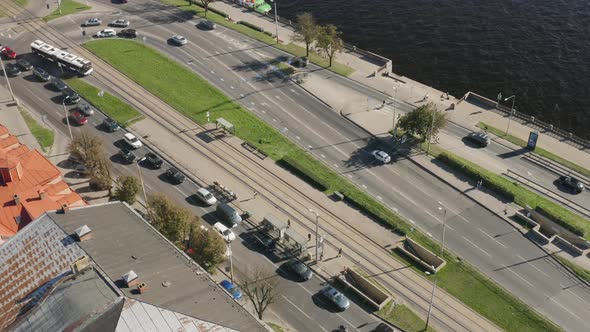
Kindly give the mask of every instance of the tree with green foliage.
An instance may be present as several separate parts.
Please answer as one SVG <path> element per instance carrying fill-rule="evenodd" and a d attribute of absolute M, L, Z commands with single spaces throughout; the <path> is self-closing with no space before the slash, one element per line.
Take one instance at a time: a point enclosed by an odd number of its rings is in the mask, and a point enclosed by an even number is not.
<path fill-rule="evenodd" d="M 207 17 L 208 9 L 209 4 L 215 1 L 216 0 L 199 0 L 204 8 L 205 10 L 205 18 Z"/>
<path fill-rule="evenodd" d="M 111 174 L 111 163 L 108 158 L 101 139 L 97 136 L 89 134 L 85 131 L 83 131 L 74 137 L 68 148 L 71 158 L 76 160 L 85 166 L 86 172 L 90 177 L 90 187 L 96 190 L 109 190 L 109 197 L 111 194 L 112 181 Z"/>
<path fill-rule="evenodd" d="M 136 196 L 139 192 L 141 188 L 139 179 L 134 176 L 120 176 L 118 179 L 118 185 L 115 191 L 115 197 L 120 201 L 125 202 L 131 205 L 135 203 L 136 199 Z"/>
<path fill-rule="evenodd" d="M 295 29 L 295 33 L 292 37 L 292 40 L 298 42 L 304 42 L 306 46 L 306 56 L 309 57 L 309 50 L 311 45 L 315 41 L 319 34 L 320 28 L 316 23 L 311 13 L 307 12 L 297 16 L 297 21 Z"/>
<path fill-rule="evenodd" d="M 155 193 L 148 196 L 147 206 L 149 219 L 153 227 L 154 227 L 169 240 L 176 245 L 180 245 L 184 244 L 185 238 L 189 229 L 189 223 L 192 216 L 189 210 L 181 206 L 176 204 L 165 195 L 161 193 Z"/>
<path fill-rule="evenodd" d="M 197 218 L 191 222 L 189 228 L 189 233 L 187 246 L 189 255 L 202 267 L 210 273 L 214 273 L 216 269 L 225 259 L 225 254 L 227 250 L 226 244 L 222 237 L 217 232 L 201 226 Z"/>
<path fill-rule="evenodd" d="M 406 114 L 399 119 L 398 123 L 398 127 L 412 135 L 417 135 L 421 137 L 422 141 L 426 141 L 429 136 L 436 136 L 438 132 L 447 123 L 446 115 L 437 111 L 436 106 L 432 103 L 423 105 Z"/>
<path fill-rule="evenodd" d="M 316 41 L 317 46 L 326 57 L 329 58 L 329 67 L 333 66 L 332 65 L 333 59 L 337 52 L 341 51 L 344 47 L 344 43 L 341 38 L 341 34 L 333 24 L 327 24 L 329 25 L 320 27 L 319 32 L 317 36 Z"/>
<path fill-rule="evenodd" d="M 264 270 L 263 268 L 258 267 L 254 269 L 252 273 L 247 273 L 245 277 L 238 284 L 244 293 L 251 301 L 257 314 L 259 319 L 262 320 L 264 311 L 273 303 L 275 302 L 279 295 L 278 288 L 277 275 L 269 271 Z"/>

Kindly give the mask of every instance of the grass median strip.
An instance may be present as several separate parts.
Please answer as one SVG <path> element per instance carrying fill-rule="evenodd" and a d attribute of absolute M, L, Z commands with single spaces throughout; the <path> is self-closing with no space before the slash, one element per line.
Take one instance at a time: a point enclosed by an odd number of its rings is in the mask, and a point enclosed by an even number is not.
<path fill-rule="evenodd" d="M 140 43 L 131 41 L 113 39 L 88 42 L 86 47 L 132 79 L 194 121 L 203 125 L 206 121 L 208 111 L 212 120 L 222 117 L 234 124 L 238 137 L 260 149 L 275 160 L 284 162 L 300 174 L 304 174 L 310 182 L 316 182 L 325 192 L 339 191 L 345 194 L 348 203 L 355 205 L 395 231 L 402 234 L 410 233 L 411 228 L 410 224 L 366 193 L 303 150 L 270 126 L 242 107 L 188 69 L 158 52 Z M 448 276 L 439 280 L 439 285 L 456 297 L 508 331 L 558 331 L 553 325 L 517 299 L 467 265 L 459 262 L 457 258 L 448 253 L 449 262 L 443 271 Z M 411 236 L 429 249 L 438 248 L 437 244 L 415 229 Z M 145 68 L 159 68 L 156 72 Z"/>
<path fill-rule="evenodd" d="M 43 151 L 47 151 L 53 146 L 54 142 L 54 131 L 41 125 L 25 110 L 19 107 L 19 111 L 25 122 L 27 126 L 43 150 Z"/>
<path fill-rule="evenodd" d="M 43 20 L 47 22 L 54 19 L 71 14 L 72 14 L 90 9 L 91 7 L 77 2 L 72 0 L 61 0 L 61 6 L 60 4 L 61 9 L 59 8 L 54 11 L 50 15 L 43 17 Z"/>
<path fill-rule="evenodd" d="M 579 173 L 586 176 L 590 177 L 590 170 L 578 165 L 555 154 L 541 148 L 535 147 L 534 153 L 547 158 L 554 161 Z M 505 132 L 480 121 L 477 126 L 480 128 L 484 129 L 491 133 L 512 143 L 521 147 L 527 147 L 527 141 L 526 141 L 514 136 L 505 134 Z"/>
<path fill-rule="evenodd" d="M 90 84 L 78 78 L 66 79 L 67 84 L 76 91 L 86 100 L 111 118 L 118 122 L 122 127 L 126 127 L 144 118 L 142 114 L 131 106 L 118 98 L 106 92 L 102 96 L 98 95 L 101 90 Z"/>
<path fill-rule="evenodd" d="M 255 30 L 245 25 L 232 22 L 226 19 L 223 15 L 210 11 L 207 14 L 207 19 L 228 28 L 239 32 L 266 44 L 271 45 L 296 56 L 305 56 L 306 52 L 305 48 L 292 43 L 284 44 L 276 44 L 276 39 L 267 33 Z M 309 60 L 313 63 L 328 70 L 344 76 L 350 76 L 354 71 L 354 69 L 341 63 L 334 61 L 331 67 L 329 67 L 329 60 L 326 58 L 314 52 L 310 52 Z M 183 10 L 191 12 L 196 15 L 201 17 L 205 16 L 205 9 L 197 4 L 189 5 L 186 0 L 162 0 L 162 2 L 176 7 Z"/>

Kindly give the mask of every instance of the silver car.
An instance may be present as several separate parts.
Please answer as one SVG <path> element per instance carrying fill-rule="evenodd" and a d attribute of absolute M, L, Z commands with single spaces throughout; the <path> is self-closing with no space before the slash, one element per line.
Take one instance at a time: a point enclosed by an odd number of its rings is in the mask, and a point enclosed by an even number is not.
<path fill-rule="evenodd" d="M 320 290 L 321 295 L 322 295 L 327 298 L 331 302 L 338 307 L 341 311 L 345 311 L 350 306 L 350 302 L 346 296 L 345 296 L 337 290 L 333 287 L 333 286 L 329 285 L 324 288 Z"/>
<path fill-rule="evenodd" d="M 184 45 L 188 42 L 186 38 L 180 35 L 175 35 L 171 38 L 172 42 L 173 42 L 178 45 Z"/>
<path fill-rule="evenodd" d="M 110 26 L 115 27 L 121 27 L 125 28 L 129 26 L 130 24 L 131 23 L 127 20 L 122 19 L 118 19 L 113 21 L 110 23 Z"/>
<path fill-rule="evenodd" d="M 87 116 L 93 115 L 94 114 L 94 110 L 91 108 L 90 104 L 83 100 L 79 102 L 77 106 L 78 110 L 83 114 Z"/>
<path fill-rule="evenodd" d="M 91 26 L 98 26 L 102 24 L 102 22 L 100 18 L 93 18 L 84 22 L 82 25 L 86 27 Z"/>

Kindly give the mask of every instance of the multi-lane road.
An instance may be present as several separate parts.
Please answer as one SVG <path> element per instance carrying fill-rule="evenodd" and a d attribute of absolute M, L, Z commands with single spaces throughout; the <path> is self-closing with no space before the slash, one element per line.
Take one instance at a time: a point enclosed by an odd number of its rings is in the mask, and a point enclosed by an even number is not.
<path fill-rule="evenodd" d="M 444 216 L 440 213 L 439 206 L 446 209 L 447 241 L 449 247 L 506 288 L 568 330 L 583 330 L 590 300 L 587 288 L 581 285 L 542 251 L 500 219 L 419 169 L 411 161 L 403 160 L 384 167 L 376 164 L 366 146 L 367 134 L 297 86 L 288 82 L 260 82 L 256 76 L 266 73 L 269 59 L 284 56 L 282 52 L 221 27 L 211 32 L 196 30 L 196 20 L 180 19 L 178 10 L 161 7 L 155 2 L 137 2 L 121 7 L 130 14 L 112 15 L 112 19 L 124 16 L 130 18 L 145 38 L 145 43 L 157 48 L 201 75 L 263 119 L 342 174 L 435 237 L 439 237 Z M 77 42 L 82 42 L 83 38 L 78 25 L 91 15 L 77 15 L 54 23 L 55 27 Z M 333 81 L 379 100 L 382 95 L 350 80 L 334 76 Z M 182 48 L 170 48 L 165 41 L 176 32 L 189 38 L 189 44 Z M 159 190 L 163 181 L 147 184 Z M 38 96 L 39 91 L 30 91 L 32 96 Z M 317 75 L 331 75 L 318 70 Z M 188 192 L 177 193 L 180 198 Z"/>

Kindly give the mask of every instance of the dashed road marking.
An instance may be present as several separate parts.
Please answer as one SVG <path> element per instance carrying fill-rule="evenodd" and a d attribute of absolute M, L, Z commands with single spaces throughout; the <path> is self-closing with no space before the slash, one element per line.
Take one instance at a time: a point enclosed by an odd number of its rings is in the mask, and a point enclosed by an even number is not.
<path fill-rule="evenodd" d="M 273 120 L 272 118 L 273 122 L 277 122 L 277 120 L 273 118 Z"/>
<path fill-rule="evenodd" d="M 521 256 L 517 254 L 517 257 L 521 259 L 524 263 L 525 262 L 539 272 L 547 277 L 549 277 L 549 275 L 535 266 L 533 263 L 529 262 L 527 262 L 527 260 Z"/>
<path fill-rule="evenodd" d="M 219 79 L 223 82 L 224 82 L 224 79 L 222 78 Z"/>
<path fill-rule="evenodd" d="M 325 158 L 327 157 L 323 154 L 319 155 L 323 158 Z"/>
<path fill-rule="evenodd" d="M 380 196 L 377 196 L 377 199 L 382 201 L 384 199 Z"/>
<path fill-rule="evenodd" d="M 295 136 L 296 138 L 296 139 L 300 140 L 301 138 L 299 136 Z"/>
<path fill-rule="evenodd" d="M 491 239 L 502 246 L 502 247 L 507 248 L 507 246 L 506 246 L 490 235 L 484 231 L 480 228 L 477 229 L 479 230 Z"/>
<path fill-rule="evenodd" d="M 215 71 L 211 70 L 210 72 L 211 74 L 215 74 Z"/>
<path fill-rule="evenodd" d="M 250 102 L 250 104 L 254 106 L 255 104 L 255 102 Z"/>
<path fill-rule="evenodd" d="M 244 94 L 240 94 L 240 98 L 244 98 Z"/>
<path fill-rule="evenodd" d="M 504 268 L 511 272 L 512 273 L 525 282 L 529 285 L 534 288 L 535 286 L 533 285 L 527 280 L 514 271 L 509 267 L 503 264 Z"/>
<path fill-rule="evenodd" d="M 354 177 L 350 174 L 347 174 L 347 176 L 351 179 Z"/>
<path fill-rule="evenodd" d="M 583 320 L 580 317 L 573 313 L 569 310 L 563 306 L 563 305 L 556 301 L 552 298 L 549 299 L 565 310 L 573 316 L 580 320 Z"/>
<path fill-rule="evenodd" d="M 314 148 L 310 145 L 308 145 L 308 148 L 310 149 Z"/>
<path fill-rule="evenodd" d="M 263 112 L 261 113 L 266 114 L 266 111 L 264 110 L 261 111 Z"/>
<path fill-rule="evenodd" d="M 298 95 L 300 94 L 293 89 L 290 89 L 291 92 L 297 95 Z"/>
<path fill-rule="evenodd" d="M 468 239 L 464 236 L 462 236 L 463 239 L 472 245 L 485 254 L 489 257 L 491 258 L 492 256 L 484 250 L 478 246 L 470 240 Z"/>
<path fill-rule="evenodd" d="M 230 89 L 235 89 L 234 86 L 230 86 Z"/>
<path fill-rule="evenodd" d="M 415 221 L 411 220 L 413 219 L 408 219 L 411 223 L 415 225 L 416 224 Z"/>
<path fill-rule="evenodd" d="M 279 99 L 280 100 L 281 100 L 280 96 L 276 95 L 275 94 L 275 98 Z"/>

